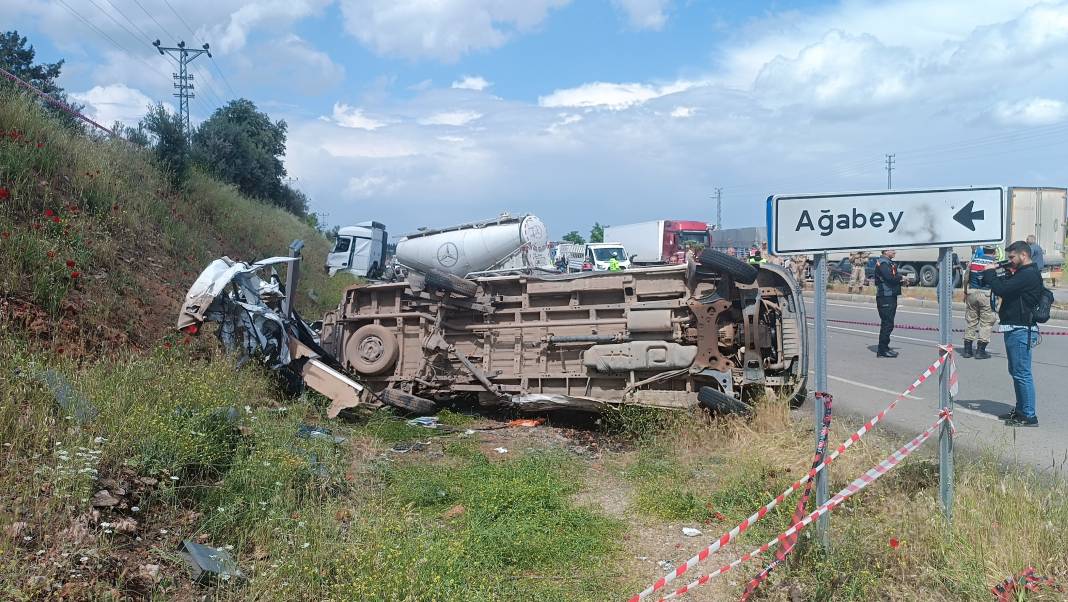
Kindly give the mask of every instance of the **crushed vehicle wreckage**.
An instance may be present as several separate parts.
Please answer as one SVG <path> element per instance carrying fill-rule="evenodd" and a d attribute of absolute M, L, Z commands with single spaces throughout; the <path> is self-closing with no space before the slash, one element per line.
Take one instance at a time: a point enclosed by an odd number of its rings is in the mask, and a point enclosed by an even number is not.
<path fill-rule="evenodd" d="M 178 328 L 197 330 L 204 321 L 218 322 L 223 344 L 247 356 L 253 354 L 332 399 L 331 417 L 346 407 L 390 405 L 418 413 L 434 413 L 440 400 L 467 396 L 484 405 L 509 404 L 524 410 L 569 409 L 597 411 L 620 403 L 681 410 L 698 404 L 718 412 L 745 412 L 754 399 L 769 394 L 799 402 L 804 398 L 808 367 L 803 297 L 790 274 L 775 264 L 752 265 L 710 249 L 683 265 L 610 272 L 493 275 L 467 279 L 440 271 L 412 272 L 405 282 L 353 285 L 345 290 L 338 308 L 324 316 L 320 327 L 314 330 L 284 303 L 277 277 L 264 282 L 255 273 L 294 260 L 280 257 L 245 265 L 223 257 L 207 268 L 190 290 L 179 317 Z"/>

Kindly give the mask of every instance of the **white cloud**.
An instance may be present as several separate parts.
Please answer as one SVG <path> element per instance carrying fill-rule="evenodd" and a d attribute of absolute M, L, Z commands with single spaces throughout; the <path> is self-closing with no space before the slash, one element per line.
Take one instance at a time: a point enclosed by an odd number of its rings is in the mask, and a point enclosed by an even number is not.
<path fill-rule="evenodd" d="M 998 103 L 993 111 L 994 118 L 1003 125 L 1016 126 L 1033 126 L 1053 124 L 1061 121 L 1068 117 L 1068 105 L 1062 101 L 1037 97 L 1018 101 L 1013 103 L 1003 101 Z"/>
<path fill-rule="evenodd" d="M 273 78 L 287 82 L 288 89 L 298 94 L 306 96 L 316 96 L 339 84 L 344 80 L 345 72 L 344 67 L 336 63 L 325 53 L 313 47 L 305 39 L 293 34 L 289 34 L 256 48 L 254 54 L 257 58 L 249 66 L 250 70 L 255 69 L 261 76 L 265 69 L 270 71 Z"/>
<path fill-rule="evenodd" d="M 194 15 L 186 16 L 196 27 L 198 22 L 203 24 L 198 33 L 200 39 L 208 39 L 223 53 L 238 51 L 245 47 L 249 36 L 256 28 L 285 26 L 293 22 L 321 11 L 326 6 L 332 3 L 332 0 L 262 0 L 252 3 L 242 2 L 232 8 L 227 16 L 218 15 L 218 8 L 211 9 L 208 2 L 193 11 Z M 195 18 L 198 12 L 208 18 L 204 20 Z M 222 7 L 235 2 L 222 2 Z M 184 30 L 183 26 L 174 30 L 178 31 Z M 218 6 L 220 2 L 209 3 Z"/>
<path fill-rule="evenodd" d="M 547 96 L 539 97 L 538 104 L 544 107 L 601 107 L 613 110 L 622 110 L 658 98 L 687 90 L 699 84 L 693 82 L 679 81 L 675 83 L 659 86 L 637 83 L 617 83 L 597 82 L 589 83 L 573 88 L 556 90 Z"/>
<path fill-rule="evenodd" d="M 516 34 L 532 30 L 544 21 L 550 10 L 566 5 L 570 0 L 525 0 L 516 2 L 497 0 L 340 0 L 346 31 L 378 54 L 416 59 L 428 58 L 452 63 L 464 55 L 474 51 L 500 47 Z"/>
<path fill-rule="evenodd" d="M 471 76 L 465 75 L 459 80 L 453 82 L 451 86 L 454 89 L 460 89 L 480 91 L 484 90 L 492 84 L 482 77 L 480 76 Z"/>
<path fill-rule="evenodd" d="M 120 121 L 127 125 L 132 126 L 136 125 L 155 101 L 137 89 L 130 88 L 121 83 L 104 86 L 96 86 L 84 92 L 70 93 L 72 99 L 85 105 L 85 113 L 100 124 L 110 128 L 115 121 Z"/>
<path fill-rule="evenodd" d="M 482 117 L 482 114 L 474 111 L 451 111 L 435 113 L 419 121 L 421 125 L 432 125 L 463 126 Z"/>
<path fill-rule="evenodd" d="M 889 48 L 870 35 L 852 35 L 832 30 L 822 40 L 803 49 L 793 58 L 779 56 L 764 66 L 756 78 L 754 87 L 768 102 L 776 105 L 803 104 L 815 110 L 840 110 L 859 106 L 870 107 L 902 100 L 913 94 L 917 69 L 916 60 L 909 50 L 902 48 Z"/>
<path fill-rule="evenodd" d="M 358 199 L 365 199 L 392 194 L 400 188 L 401 183 L 379 172 L 376 172 L 357 177 L 351 177 L 348 182 L 344 190 L 344 195 L 349 198 Z"/>
<path fill-rule="evenodd" d="M 670 114 L 671 117 L 676 118 L 687 118 L 692 117 L 696 114 L 696 110 L 694 107 L 682 106 L 676 106 Z"/>
<path fill-rule="evenodd" d="M 668 18 L 666 9 L 672 0 L 613 0 L 614 5 L 625 14 L 631 27 L 640 30 L 645 29 L 658 30 L 662 29 Z"/>
<path fill-rule="evenodd" d="M 332 117 L 334 122 L 343 127 L 360 129 L 372 131 L 386 125 L 386 123 L 366 116 L 361 108 L 353 107 L 343 103 L 334 103 Z"/>

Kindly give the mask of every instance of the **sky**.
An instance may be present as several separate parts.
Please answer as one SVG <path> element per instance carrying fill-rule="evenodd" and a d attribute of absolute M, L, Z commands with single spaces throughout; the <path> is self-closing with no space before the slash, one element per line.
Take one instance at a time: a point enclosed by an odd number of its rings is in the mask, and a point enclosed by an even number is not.
<path fill-rule="evenodd" d="M 574 0 L 191 0 L 0 0 L 4 26 L 29 37 L 42 61 L 66 60 L 60 83 L 98 121 L 135 124 L 152 101 L 173 104 L 173 60 L 159 55 L 150 42 L 209 44 L 213 55 L 193 62 L 197 96 L 191 110 L 194 124 L 233 98 L 251 98 L 264 112 L 289 124 L 285 166 L 324 224 L 345 225 L 371 219 L 386 223 L 392 235 L 494 217 L 502 212 L 538 214 L 547 224 L 552 238 L 599 223 L 619 224 L 658 219 L 716 220 L 715 190 L 722 189 L 722 226 L 728 228 L 763 224 L 765 200 L 771 194 L 876 190 L 887 188 L 886 153 L 894 153 L 894 189 L 977 185 L 1068 186 L 1068 2 L 941 0 L 822 1 Z"/>

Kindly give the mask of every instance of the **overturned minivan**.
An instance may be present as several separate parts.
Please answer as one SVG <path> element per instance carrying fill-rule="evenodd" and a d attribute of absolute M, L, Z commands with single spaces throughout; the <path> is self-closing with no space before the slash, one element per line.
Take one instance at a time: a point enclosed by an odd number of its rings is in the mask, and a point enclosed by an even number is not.
<path fill-rule="evenodd" d="M 418 412 L 433 412 L 440 400 L 464 396 L 475 398 L 483 404 L 510 404 L 523 409 L 569 408 L 596 411 L 618 403 L 679 409 L 700 405 L 732 412 L 768 394 L 797 401 L 803 400 L 808 367 L 803 299 L 791 275 L 777 265 L 753 266 L 710 248 L 683 265 L 610 272 L 490 276 L 467 280 L 444 272 L 412 273 L 406 282 L 353 285 L 346 290 L 338 308 L 324 317 L 319 344 L 342 369 L 363 383 L 366 403 L 380 402 Z"/>

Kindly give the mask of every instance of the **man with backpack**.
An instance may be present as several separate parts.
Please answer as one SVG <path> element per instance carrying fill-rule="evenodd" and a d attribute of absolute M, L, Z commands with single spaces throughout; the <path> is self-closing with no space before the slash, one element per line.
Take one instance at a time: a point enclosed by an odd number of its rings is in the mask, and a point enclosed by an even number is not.
<path fill-rule="evenodd" d="M 1008 262 L 986 266 L 983 276 L 983 281 L 998 300 L 999 331 L 1003 333 L 1009 372 L 1013 380 L 1017 406 L 1012 411 L 999 417 L 1009 426 L 1038 427 L 1035 404 L 1036 396 L 1031 367 L 1032 348 L 1038 343 L 1037 323 L 1048 321 L 1052 295 L 1043 285 L 1041 275 L 1032 259 L 1030 246 L 1025 241 L 1016 241 L 1007 248 Z"/>

